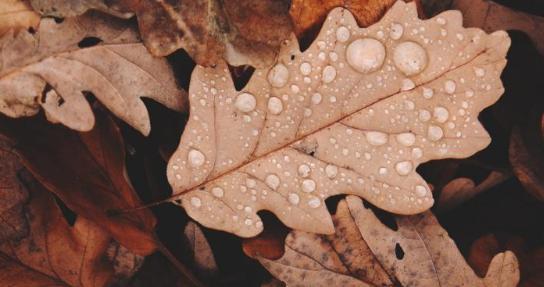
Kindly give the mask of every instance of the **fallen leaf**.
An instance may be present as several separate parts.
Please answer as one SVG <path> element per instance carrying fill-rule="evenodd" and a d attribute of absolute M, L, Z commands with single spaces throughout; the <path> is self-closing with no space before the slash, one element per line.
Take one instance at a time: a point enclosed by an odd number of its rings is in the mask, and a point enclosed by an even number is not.
<path fill-rule="evenodd" d="M 518 30 L 527 34 L 531 39 L 541 54 L 544 55 L 544 17 L 537 16 L 522 12 L 513 10 L 507 7 L 488 0 L 454 0 L 452 4 L 452 9 L 456 9 L 461 11 L 466 25 L 470 27 L 479 27 L 488 32 L 498 30 Z"/>
<path fill-rule="evenodd" d="M 0 3 L 0 36 L 12 29 L 16 31 L 30 28 L 35 29 L 38 25 L 40 21 L 40 16 L 36 12 L 35 13 L 25 0 L 2 0 Z"/>
<path fill-rule="evenodd" d="M 189 247 L 193 253 L 193 257 L 194 263 L 199 270 L 200 271 L 205 274 L 212 274 L 217 272 L 217 265 L 214 257 L 213 252 L 209 244 L 200 227 L 194 222 L 190 221 L 186 226 L 184 230 L 184 234 L 189 242 Z"/>
<path fill-rule="evenodd" d="M 16 35 L 9 33 L 0 38 L 0 46 L 2 50 L 0 72 L 0 112 L 12 117 L 30 116 L 36 114 L 42 106 L 51 122 L 60 122 L 74 130 L 85 131 L 92 129 L 95 120 L 85 96 L 91 93 L 117 116 L 145 135 L 150 131 L 149 115 L 140 97 L 149 97 L 173 109 L 180 110 L 185 102 L 184 91 L 178 89 L 173 73 L 166 60 L 153 57 L 139 41 L 136 33 L 120 20 L 99 15 L 95 13 L 77 18 L 71 18 L 59 23 L 50 18 L 43 19 L 36 34 L 24 31 Z"/>
<path fill-rule="evenodd" d="M 366 27 L 377 22 L 397 0 L 363 0 L 361 1 L 347 0 L 292 0 L 289 12 L 294 26 L 294 31 L 299 38 L 303 38 L 316 32 L 324 21 L 329 11 L 336 7 L 343 7 L 351 12 L 361 27 Z M 420 7 L 420 1 L 416 0 L 415 3 Z M 413 0 L 408 0 L 407 3 Z"/>
<path fill-rule="evenodd" d="M 491 171 L 487 177 L 483 181 L 476 185 L 472 179 L 464 177 L 455 178 L 444 186 L 441 190 L 439 199 L 437 205 L 438 212 L 445 212 L 450 210 L 469 200 L 475 196 L 503 182 L 512 176 L 510 172 L 495 171 Z"/>
<path fill-rule="evenodd" d="M 100 11 L 123 18 L 129 18 L 133 15 L 130 13 L 119 11 L 119 7 L 115 7 L 115 1 L 107 0 L 108 1 L 100 0 L 29 0 L 33 8 L 40 13 L 47 16 L 60 17 L 62 18 L 67 17 L 73 17 L 81 15 L 91 9 Z"/>
<path fill-rule="evenodd" d="M 274 60 L 282 41 L 286 39 L 291 31 L 291 24 L 288 15 L 288 1 L 245 0 L 233 1 L 202 0 L 190 1 L 150 1 L 122 0 L 122 7 L 135 12 L 138 18 L 139 27 L 146 46 L 152 54 L 159 56 L 167 55 L 181 48 L 185 49 L 197 64 L 208 66 L 214 65 L 225 59 L 233 66 L 250 65 L 257 67 L 269 66 Z"/>
<path fill-rule="evenodd" d="M 39 118 L 14 120 L 1 118 L 0 133 L 8 139 L 13 150 L 21 159 L 24 165 L 46 188 L 57 195 L 74 212 L 99 224 L 106 230 L 121 244 L 137 254 L 146 255 L 155 250 L 156 244 L 154 233 L 155 218 L 149 210 L 143 209 L 115 215 L 107 214 L 111 210 L 123 210 L 142 206 L 134 190 L 125 177 L 125 153 L 123 141 L 118 128 L 110 117 L 102 111 L 96 110 L 98 122 L 91 132 L 79 134 L 61 126 L 51 125 Z"/>
<path fill-rule="evenodd" d="M 380 22 L 367 28 L 359 28 L 348 10 L 337 8 L 330 13 L 316 41 L 304 52 L 300 52 L 295 39 L 285 43 L 275 66 L 267 69 L 257 69 L 245 87 L 239 91 L 234 89 L 227 67 L 223 64 L 213 68 L 196 67 L 192 75 L 190 90 L 190 116 L 178 148 L 169 161 L 167 175 L 174 192 L 173 201 L 182 205 L 190 216 L 206 227 L 227 231 L 243 237 L 251 237 L 262 231 L 263 224 L 256 212 L 263 209 L 271 210 L 287 226 L 309 232 L 330 233 L 334 231 L 331 219 L 324 205 L 324 198 L 343 193 L 358 195 L 382 209 L 399 214 L 416 214 L 432 207 L 433 199 L 428 186 L 416 171 L 418 164 L 433 159 L 468 157 L 488 145 L 491 139 L 478 121 L 478 112 L 495 102 L 503 92 L 500 76 L 510 42 L 506 33 L 501 31 L 489 35 L 478 29 L 463 29 L 459 12 L 449 11 L 425 21 L 418 19 L 415 5 L 398 1 Z"/>
<path fill-rule="evenodd" d="M 0 286 L 90 286 L 94 287 L 105 286 L 114 282 L 116 276 L 113 264 L 114 258 L 108 258 L 106 252 L 112 241 L 111 237 L 97 224 L 82 217 L 78 216 L 72 226 L 67 222 L 52 196 L 38 183 L 31 176 L 23 179 L 28 186 L 31 194 L 26 213 L 26 217 L 30 226 L 28 235 L 23 238 L 4 242 L 0 246 Z"/>
<path fill-rule="evenodd" d="M 485 279 L 478 277 L 465 261 L 455 245 L 433 215 L 428 211 L 418 215 L 396 217 L 397 230 L 393 230 L 382 224 L 372 211 L 364 206 L 361 199 L 353 196 L 349 196 L 346 200 L 339 203 L 336 216 L 338 220 L 337 231 L 341 231 L 338 235 L 326 236 L 297 231 L 293 231 L 286 240 L 286 252 L 281 259 L 274 261 L 262 257 L 258 259 L 273 275 L 290 286 L 473 286 L 515 286 L 519 280 L 519 273 L 516 257 L 509 251 L 495 255 Z M 347 231 L 350 235 L 345 237 Z"/>
<path fill-rule="evenodd" d="M 23 167 L 14 154 L 10 153 L 0 138 L 0 243 L 10 239 L 16 239 L 26 235 L 28 232 L 28 225 L 24 217 L 23 205 L 28 201 L 28 192 L 25 186 L 19 180 L 20 173 L 23 172 Z"/>

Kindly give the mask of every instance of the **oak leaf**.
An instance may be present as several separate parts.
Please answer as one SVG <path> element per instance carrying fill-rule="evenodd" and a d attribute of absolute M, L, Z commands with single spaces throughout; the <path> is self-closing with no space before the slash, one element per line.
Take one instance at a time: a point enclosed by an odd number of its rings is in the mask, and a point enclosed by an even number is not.
<path fill-rule="evenodd" d="M 17 34 L 9 33 L 0 38 L 1 59 L 0 74 L 0 112 L 12 117 L 35 115 L 42 106 L 51 122 L 60 122 L 73 129 L 85 132 L 93 128 L 94 117 L 85 96 L 91 93 L 116 115 L 145 135 L 150 131 L 149 115 L 140 97 L 149 97 L 173 109 L 180 110 L 185 102 L 184 91 L 178 89 L 173 73 L 166 60 L 153 57 L 140 42 L 136 32 L 129 28 L 125 22 L 93 13 L 77 18 L 69 18 L 60 23 L 51 18 L 42 19 L 38 30 L 35 34 L 25 31 Z"/>
<path fill-rule="evenodd" d="M 73 17 L 81 15 L 90 10 L 96 10 L 123 18 L 128 18 L 132 16 L 132 13 L 120 11 L 120 8 L 115 5 L 115 1 L 107 0 L 109 1 L 99 0 L 30 0 L 31 5 L 35 10 L 44 15 L 63 18 L 66 17 Z"/>
<path fill-rule="evenodd" d="M 154 233 L 155 219 L 150 210 L 141 210 L 115 215 L 110 214 L 110 210 L 123 210 L 138 207 L 141 203 L 135 191 L 126 178 L 124 144 L 119 129 L 106 113 L 97 109 L 97 126 L 90 132 L 80 134 L 61 126 L 48 124 L 44 119 L 36 118 L 14 120 L 0 117 L 0 134 L 8 139 L 11 150 L 18 155 L 24 165 L 46 188 L 57 195 L 74 212 L 100 225 L 120 243 L 131 251 L 141 255 L 147 255 L 156 249 L 156 241 Z"/>
<path fill-rule="evenodd" d="M 441 227 L 435 217 L 428 211 L 418 215 L 395 217 L 396 231 L 382 224 L 372 211 L 364 206 L 361 199 L 353 196 L 348 196 L 346 200 L 342 200 L 338 205 L 335 221 L 337 234 L 327 236 L 297 231 L 293 231 L 286 239 L 284 256 L 277 260 L 270 260 L 262 257 L 258 259 L 273 275 L 291 286 L 491 286 L 515 286 L 519 280 L 518 262 L 514 254 L 509 251 L 495 255 L 485 278 L 478 277 L 465 261 L 446 231 Z"/>
<path fill-rule="evenodd" d="M 98 224 L 78 215 L 71 226 L 64 216 L 52 195 L 32 177 L 28 172 L 19 179 L 29 188 L 30 200 L 25 209 L 25 219 L 29 224 L 29 232 L 24 237 L 1 242 L 0 248 L 0 286 L 86 286 L 93 287 L 108 286 L 124 275 L 116 273 L 117 254 L 108 255 L 108 250 L 113 246 L 119 245 Z M 132 260 L 142 260 L 133 257 Z"/>
<path fill-rule="evenodd" d="M 17 31 L 19 30 L 32 28 L 33 29 L 37 27 L 40 20 L 40 16 L 35 12 L 31 8 L 26 1 L 22 0 L 4 0 L 0 2 L 0 36 L 12 29 Z"/>
<path fill-rule="evenodd" d="M 399 214 L 414 214 L 428 209 L 434 202 L 426 182 L 415 172 L 420 163 L 433 159 L 467 157 L 488 146 L 490 138 L 477 119 L 478 112 L 495 102 L 504 91 L 499 76 L 506 63 L 504 58 L 510 42 L 506 32 L 497 32 L 489 35 L 478 29 L 465 29 L 459 12 L 449 11 L 427 21 L 418 20 L 415 5 L 398 1 L 380 22 L 367 28 L 359 28 L 348 10 L 337 8 L 331 12 L 315 42 L 305 52 L 300 52 L 296 39 L 286 42 L 274 67 L 256 70 L 246 86 L 239 91 L 235 91 L 225 64 L 210 68 L 196 67 L 192 75 L 189 93 L 190 116 L 178 148 L 169 161 L 167 175 L 174 192 L 173 201 L 182 205 L 189 215 L 205 226 L 230 232 L 245 237 L 254 236 L 263 230 L 262 222 L 256 212 L 263 209 L 271 210 L 289 227 L 311 232 L 330 233 L 334 231 L 331 219 L 324 205 L 324 199 L 337 194 L 347 193 L 360 196 L 382 209 Z"/>

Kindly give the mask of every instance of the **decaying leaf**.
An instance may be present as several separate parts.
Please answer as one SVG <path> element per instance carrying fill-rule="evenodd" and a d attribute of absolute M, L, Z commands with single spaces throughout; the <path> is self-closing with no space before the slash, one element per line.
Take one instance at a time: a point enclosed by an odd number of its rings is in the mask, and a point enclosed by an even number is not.
<path fill-rule="evenodd" d="M 110 285 L 116 277 L 115 269 L 113 265 L 114 258 L 108 259 L 106 252 L 112 241 L 111 237 L 97 224 L 79 216 L 75 220 L 72 226 L 67 221 L 52 196 L 36 181 L 30 175 L 23 179 L 29 188 L 30 194 L 30 201 L 26 210 L 26 219 L 30 224 L 29 232 L 24 238 L 3 242 L 0 246 L 0 271 L 0 285 L 5 286 L 88 286 L 97 287 Z"/>
<path fill-rule="evenodd" d="M 476 185 L 472 179 L 464 177 L 455 178 L 444 186 L 441 190 L 439 199 L 437 203 L 437 208 L 440 212 L 444 212 L 450 210 L 463 203 L 469 200 L 475 196 L 503 182 L 511 177 L 511 173 L 504 171 L 491 171 L 487 177 L 483 181 Z"/>
<path fill-rule="evenodd" d="M 2 0 L 0 3 L 0 36 L 12 29 L 17 31 L 23 29 L 34 28 L 33 29 L 37 27 L 40 21 L 40 16 L 35 12 L 32 9 L 25 0 Z"/>
<path fill-rule="evenodd" d="M 256 212 L 263 209 L 271 210 L 289 227 L 311 232 L 330 233 L 334 231 L 331 219 L 324 205 L 324 198 L 343 193 L 358 195 L 382 209 L 399 214 L 414 214 L 428 209 L 434 202 L 426 182 L 415 172 L 420 163 L 433 159 L 467 157 L 488 146 L 490 138 L 477 119 L 479 111 L 495 102 L 504 91 L 499 76 L 506 62 L 504 58 L 510 42 L 506 32 L 497 32 L 489 35 L 478 29 L 464 29 L 460 12 L 448 11 L 426 21 L 418 20 L 415 5 L 398 1 L 380 22 L 367 28 L 359 28 L 348 10 L 337 8 L 331 12 L 315 42 L 304 53 L 300 52 L 296 40 L 287 41 L 275 66 L 268 69 L 257 69 L 242 91 L 235 91 L 226 65 L 210 68 L 196 67 L 192 75 L 190 90 L 190 117 L 177 150 L 170 159 L 167 174 L 177 198 L 172 199 L 184 207 L 190 216 L 207 227 L 224 230 L 245 237 L 254 236 L 263 230 L 262 222 Z"/>
<path fill-rule="evenodd" d="M 32 7 L 37 11 L 47 16 L 61 17 L 72 17 L 80 15 L 91 9 L 97 10 L 123 18 L 129 18 L 133 14 L 120 12 L 118 7 L 114 6 L 115 1 L 107 0 L 108 1 L 100 0 L 30 0 Z"/>
<path fill-rule="evenodd" d="M 452 9 L 457 9 L 463 12 L 463 17 L 466 25 L 470 27 L 479 27 L 488 32 L 498 30 L 518 30 L 527 34 L 536 46 L 540 53 L 544 55 L 544 17 L 537 16 L 522 12 L 513 10 L 509 8 L 488 0 L 453 0 Z"/>
<path fill-rule="evenodd" d="M 286 252 L 282 258 L 274 261 L 262 257 L 258 259 L 273 275 L 291 286 L 490 286 L 516 286 L 519 280 L 519 273 L 516 256 L 508 251 L 495 255 L 485 278 L 479 278 L 467 264 L 451 239 L 432 214 L 428 212 L 412 216 L 400 216 L 396 218 L 397 230 L 395 231 L 382 224 L 372 211 L 364 207 L 361 199 L 349 195 L 346 200 L 339 203 L 335 219 L 338 234 L 329 236 L 293 231 L 286 240 Z"/>
<path fill-rule="evenodd" d="M 50 18 L 43 19 L 36 34 L 25 31 L 17 34 L 9 33 L 0 38 L 1 59 L 0 74 L 0 112 L 12 117 L 35 115 L 42 106 L 51 122 L 60 122 L 69 127 L 81 131 L 88 131 L 94 126 L 94 117 L 85 96 L 91 93 L 97 98 L 117 116 L 144 134 L 148 135 L 150 128 L 149 117 L 145 106 L 139 97 L 149 97 L 173 109 L 181 109 L 185 100 L 184 92 L 178 89 L 174 76 L 166 60 L 153 57 L 139 41 L 137 34 L 122 21 L 95 14 L 91 14 L 76 18 L 71 18 L 59 23 Z"/>
<path fill-rule="evenodd" d="M 28 191 L 19 178 L 21 172 L 23 172 L 23 168 L 15 155 L 9 152 L 0 138 L 0 243 L 6 240 L 19 238 L 28 232 L 28 225 L 24 217 L 24 213 L 23 206 L 26 202 L 28 198 Z"/>
<path fill-rule="evenodd" d="M 111 118 L 106 116 L 104 112 L 97 110 L 97 126 L 90 132 L 80 134 L 60 126 L 52 125 L 39 118 L 12 120 L 0 117 L 0 134 L 8 138 L 12 149 L 21 159 L 24 165 L 47 189 L 54 193 L 71 209 L 76 213 L 99 224 L 121 244 L 137 254 L 147 255 L 157 247 L 154 232 L 155 219 L 151 211 L 144 209 L 118 215 L 107 214 L 111 210 L 124 210 L 140 206 L 141 202 L 130 184 L 125 177 L 125 151 L 120 131 Z"/>
<path fill-rule="evenodd" d="M 543 175 L 544 167 L 544 150 L 542 144 L 544 139 L 541 137 L 540 133 L 533 130 L 530 132 L 522 132 L 527 130 L 527 128 L 514 127 L 510 138 L 509 153 L 509 158 L 513 171 L 518 179 L 529 193 L 539 200 L 544 201 L 544 179 Z"/>
<path fill-rule="evenodd" d="M 217 265 L 211 248 L 207 240 L 199 226 L 195 222 L 190 221 L 186 226 L 184 230 L 184 234 L 188 241 L 189 241 L 189 245 L 193 254 L 193 258 L 196 266 L 202 273 L 207 274 L 217 272 Z"/>

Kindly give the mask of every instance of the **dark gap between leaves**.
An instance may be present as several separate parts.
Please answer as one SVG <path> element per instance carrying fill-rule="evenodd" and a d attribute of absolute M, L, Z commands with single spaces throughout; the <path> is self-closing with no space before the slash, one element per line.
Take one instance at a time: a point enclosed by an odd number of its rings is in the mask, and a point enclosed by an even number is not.
<path fill-rule="evenodd" d="M 241 91 L 247 84 L 251 78 L 255 70 L 255 68 L 251 66 L 247 65 L 239 66 L 230 66 L 229 64 L 228 68 L 236 90 Z"/>
<path fill-rule="evenodd" d="M 364 201 L 364 207 L 371 210 L 374 214 L 379 220 L 380 222 L 389 228 L 394 231 L 398 231 L 398 226 L 394 215 L 383 210 L 378 208 L 370 203 L 366 201 Z"/>
<path fill-rule="evenodd" d="M 77 214 L 64 204 L 64 203 L 57 195 L 53 194 L 54 196 L 55 201 L 57 205 L 61 211 L 66 221 L 70 226 L 74 226 L 75 223 L 77 219 Z"/>
<path fill-rule="evenodd" d="M 86 48 L 90 47 L 95 46 L 102 42 L 102 39 L 95 37 L 85 37 L 79 42 L 78 43 L 78 47 L 81 48 Z"/>

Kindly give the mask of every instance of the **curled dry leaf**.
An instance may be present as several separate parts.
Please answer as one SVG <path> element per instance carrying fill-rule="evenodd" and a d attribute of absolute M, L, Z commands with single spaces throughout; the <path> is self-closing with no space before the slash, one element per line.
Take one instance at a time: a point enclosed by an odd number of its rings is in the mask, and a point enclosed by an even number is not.
<path fill-rule="evenodd" d="M 453 0 L 452 9 L 457 9 L 463 12 L 464 20 L 467 26 L 472 27 L 479 27 L 488 32 L 498 30 L 518 30 L 527 34 L 536 46 L 540 53 L 544 55 L 544 17 L 537 16 L 522 12 L 513 10 L 507 7 L 488 0 Z"/>
<path fill-rule="evenodd" d="M 504 171 L 491 171 L 485 179 L 477 185 L 475 183 L 472 179 L 463 177 L 457 178 L 454 179 L 445 185 L 441 190 L 439 199 L 437 203 L 437 208 L 439 212 L 444 212 L 452 209 L 469 200 L 475 196 L 503 182 L 511 177 L 511 173 Z"/>
<path fill-rule="evenodd" d="M 150 131 L 149 117 L 145 106 L 139 97 L 149 97 L 173 109 L 181 110 L 185 100 L 184 92 L 178 89 L 173 73 L 166 60 L 153 57 L 139 41 L 137 35 L 122 21 L 101 16 L 96 13 L 76 18 L 71 18 L 59 23 L 50 18 L 43 19 L 36 34 L 25 31 L 18 34 L 9 33 L 0 38 L 1 59 L 0 74 L 0 112 L 12 117 L 35 115 L 42 106 L 51 122 L 60 122 L 73 129 L 84 131 L 92 129 L 95 120 L 85 96 L 91 93 L 116 115 L 145 135 Z"/>
<path fill-rule="evenodd" d="M 282 258 L 274 261 L 262 257 L 258 259 L 272 274 L 290 286 L 474 286 L 516 286 L 519 280 L 519 272 L 516 257 L 509 251 L 495 255 L 485 278 L 479 278 L 467 264 L 451 239 L 432 214 L 428 212 L 413 216 L 400 216 L 396 218 L 398 230 L 394 231 L 381 223 L 371 210 L 364 207 L 361 199 L 350 195 L 346 200 L 339 203 L 335 219 L 338 234 L 330 236 L 294 231 L 286 239 L 286 252 Z"/>
<path fill-rule="evenodd" d="M 124 210 L 140 206 L 141 202 L 130 184 L 125 177 L 125 153 L 123 141 L 119 130 L 111 118 L 97 110 L 97 125 L 91 132 L 79 134 L 63 127 L 49 124 L 42 119 L 29 119 L 13 120 L 1 118 L 0 133 L 9 139 L 11 147 L 20 158 L 27 169 L 49 190 L 57 195 L 71 209 L 79 215 L 99 224 L 124 246 L 136 253 L 146 255 L 154 251 L 156 247 L 154 232 L 155 219 L 150 210 L 140 210 L 115 215 L 107 214 L 111 210 Z"/>
<path fill-rule="evenodd" d="M 12 29 L 16 31 L 24 29 L 33 28 L 33 29 L 37 27 L 40 21 L 40 17 L 36 12 L 35 13 L 25 0 L 2 0 L 0 3 L 0 36 Z"/>
<path fill-rule="evenodd" d="M 0 138 L 0 244 L 6 240 L 19 238 L 27 234 L 28 230 L 28 225 L 24 217 L 24 212 L 23 207 L 28 199 L 28 192 L 26 188 L 21 182 L 19 178 L 24 169 L 16 156 L 9 151 L 9 149 Z"/>
<path fill-rule="evenodd" d="M 256 212 L 263 209 L 271 210 L 289 227 L 310 232 L 331 233 L 335 230 L 323 201 L 328 197 L 344 193 L 359 195 L 380 208 L 399 214 L 415 214 L 432 207 L 433 198 L 428 186 L 415 170 L 419 164 L 432 159 L 467 157 L 487 146 L 491 140 L 477 119 L 479 112 L 496 101 L 503 92 L 500 76 L 510 42 L 506 32 L 497 32 L 489 35 L 478 29 L 464 29 L 460 12 L 449 11 L 427 21 L 418 20 L 415 5 L 398 1 L 380 22 L 367 28 L 359 28 L 353 16 L 345 9 L 337 8 L 330 13 L 317 39 L 305 52 L 301 53 L 296 40 L 287 41 L 276 64 L 272 68 L 256 70 L 246 86 L 240 91 L 235 91 L 226 65 L 210 68 L 196 67 L 192 75 L 190 90 L 190 117 L 177 150 L 169 161 L 167 176 L 177 198 L 173 201 L 182 205 L 191 217 L 207 227 L 223 230 L 245 237 L 254 236 L 263 230 L 262 222 Z"/>
<path fill-rule="evenodd" d="M 206 273 L 208 274 L 217 272 L 217 265 L 214 257 L 213 252 L 209 244 L 200 227 L 194 222 L 190 221 L 186 226 L 184 230 L 184 234 L 189 242 L 189 246 L 193 254 L 193 258 L 196 266 L 202 273 Z"/>
<path fill-rule="evenodd" d="M 108 248 L 113 242 L 109 234 L 97 224 L 85 218 L 78 216 L 72 226 L 68 223 L 52 195 L 28 174 L 22 180 L 29 189 L 30 195 L 30 201 L 26 209 L 26 218 L 30 226 L 28 234 L 21 238 L 3 242 L 0 246 L 0 285 L 17 287 L 30 286 L 87 286 L 92 287 L 109 286 L 113 281 L 118 279 L 114 265 L 115 257 L 108 257 L 106 253 Z"/>

